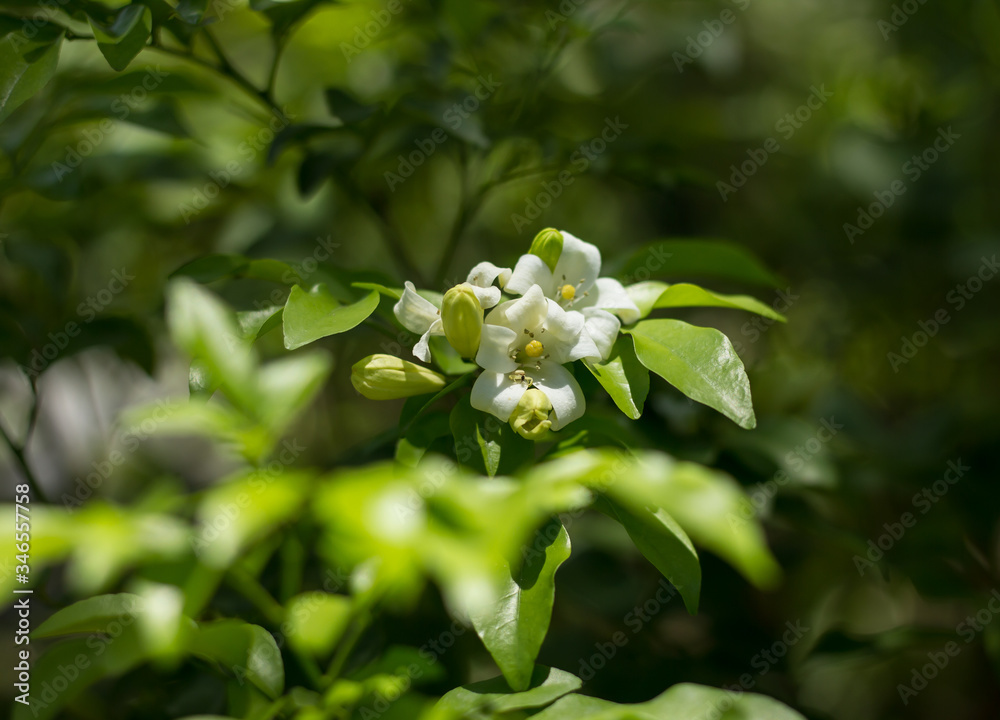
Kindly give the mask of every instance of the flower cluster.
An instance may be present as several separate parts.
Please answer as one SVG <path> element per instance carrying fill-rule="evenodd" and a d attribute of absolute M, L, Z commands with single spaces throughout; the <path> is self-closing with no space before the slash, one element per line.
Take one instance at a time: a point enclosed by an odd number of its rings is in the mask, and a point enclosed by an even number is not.
<path fill-rule="evenodd" d="M 584 414 L 585 402 L 579 385 L 565 365 L 579 359 L 597 362 L 607 359 L 621 327 L 639 320 L 639 310 L 618 280 L 599 277 L 602 259 L 598 248 L 566 232 L 548 229 L 537 235 L 528 253 L 520 257 L 512 270 L 486 262 L 475 265 L 465 282 L 447 291 L 438 306 L 422 295 L 408 281 L 393 311 L 402 326 L 421 336 L 412 352 L 420 361 L 431 362 L 431 337 L 443 335 L 460 356 L 474 360 L 481 371 L 472 388 L 471 406 L 508 422 L 521 435 L 534 440 L 550 430 L 558 430 Z M 411 386 L 406 393 L 431 392 L 444 384 L 430 371 L 411 375 L 422 387 Z M 355 386 L 366 395 L 373 384 L 371 376 L 362 372 L 373 363 L 367 358 L 355 367 Z"/>

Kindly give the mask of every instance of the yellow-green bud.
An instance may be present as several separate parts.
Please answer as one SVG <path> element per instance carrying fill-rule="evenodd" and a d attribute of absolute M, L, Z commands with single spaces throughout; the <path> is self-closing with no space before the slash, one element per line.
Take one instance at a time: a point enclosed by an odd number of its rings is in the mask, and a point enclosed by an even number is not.
<path fill-rule="evenodd" d="M 524 394 L 509 419 L 510 425 L 518 434 L 527 439 L 532 440 L 540 439 L 551 427 L 549 416 L 552 410 L 552 405 L 545 393 L 536 388 L 529 388 Z"/>
<path fill-rule="evenodd" d="M 483 309 L 471 286 L 467 282 L 448 289 L 443 298 L 441 308 L 441 318 L 445 336 L 451 346 L 464 358 L 474 358 L 480 346 L 483 322 Z"/>
<path fill-rule="evenodd" d="M 375 354 L 362 359 L 352 366 L 351 379 L 353 385 L 364 397 L 374 400 L 390 400 L 435 392 L 443 388 L 446 383 L 445 377 L 432 370 L 394 356 L 383 354 Z"/>
<path fill-rule="evenodd" d="M 550 270 L 554 271 L 562 251 L 564 240 L 562 235 L 558 230 L 551 228 L 547 228 L 538 233 L 535 237 L 528 252 L 537 256 L 544 261 Z"/>

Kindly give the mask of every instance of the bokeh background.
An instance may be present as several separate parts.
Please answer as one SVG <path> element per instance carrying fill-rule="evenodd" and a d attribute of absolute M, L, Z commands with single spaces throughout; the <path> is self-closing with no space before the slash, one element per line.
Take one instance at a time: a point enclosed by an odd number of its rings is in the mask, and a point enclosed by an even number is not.
<path fill-rule="evenodd" d="M 610 523 L 586 515 L 573 524 L 574 555 L 560 573 L 554 622 L 539 661 L 577 673 L 618 630 L 630 638 L 588 681 L 586 691 L 617 701 L 645 700 L 678 681 L 730 686 L 749 673 L 755 687 L 820 720 L 1000 717 L 1000 619 L 985 609 L 1000 580 L 996 451 L 1000 446 L 999 222 L 1000 8 L 995 0 L 614 2 L 566 0 L 562 3 L 400 0 L 396 14 L 383 2 L 314 3 L 274 41 L 281 4 L 209 4 L 213 32 L 230 64 L 255 88 L 273 88 L 266 101 L 202 64 L 216 61 L 204 41 L 145 48 L 123 74 L 111 71 L 92 42 L 66 39 L 50 85 L 0 124 L 0 422 L 15 446 L 34 425 L 23 457 L 55 502 L 123 442 L 119 411 L 149 398 L 186 392 L 188 368 L 166 339 L 162 297 L 171 272 L 211 253 L 285 260 L 342 296 L 358 278 L 416 282 L 443 291 L 483 258 L 511 265 L 541 228 L 557 226 L 599 246 L 612 273 L 640 280 L 658 240 L 726 239 L 760 258 L 775 276 L 759 282 L 704 280 L 713 290 L 748 292 L 788 314 L 788 325 L 766 324 L 736 311 L 698 310 L 679 315 L 727 331 L 748 369 L 761 426 L 746 433 L 656 381 L 644 417 L 630 429 L 670 452 L 725 469 L 749 489 L 786 575 L 778 589 L 762 593 L 705 552 L 702 611 L 690 617 L 677 601 L 657 607 L 636 633 L 633 609 L 656 595 L 660 576 Z M 373 459 L 386 451 L 369 441 L 393 425 L 400 407 L 366 402 L 349 385 L 350 365 L 359 357 L 413 341 L 361 330 L 323 342 L 337 361 L 333 379 L 294 434 L 305 448 L 301 462 L 326 468 Z M 151 434 L 111 472 L 97 494 L 129 508 L 166 489 L 195 493 L 225 471 L 229 460 L 206 442 L 163 440 Z M 198 271 L 209 286 L 241 310 L 281 305 L 288 286 L 253 277 L 233 279 L 213 265 Z M 439 596 L 430 591 L 416 615 L 391 620 L 377 631 L 419 646 L 448 625 Z M 487 657 L 470 632 L 443 658 L 456 682 L 491 675 Z M 914 698 L 899 692 L 951 640 L 962 649 Z M 169 682 L 133 673 L 114 690 L 168 697 Z M 22 477 L 16 454 L 0 445 L 4 498 Z M 760 660 L 790 624 L 809 629 L 778 658 Z M 72 322 L 81 329 L 51 360 L 34 358 Z M 283 353 L 277 332 L 259 340 L 265 356 Z M 702 280 L 676 273 L 668 256 L 653 278 Z M 967 638 L 959 623 L 979 611 L 981 627 Z M 268 77 L 276 43 L 283 50 L 276 75 Z M 594 403 L 588 412 L 612 417 L 613 406 Z M 951 483 L 949 462 L 969 468 Z"/>

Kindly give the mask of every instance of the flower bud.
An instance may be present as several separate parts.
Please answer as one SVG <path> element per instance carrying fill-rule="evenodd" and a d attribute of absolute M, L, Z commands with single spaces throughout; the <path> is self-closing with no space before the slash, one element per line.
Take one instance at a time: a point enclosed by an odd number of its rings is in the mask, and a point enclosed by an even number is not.
<path fill-rule="evenodd" d="M 483 323 L 483 308 L 471 286 L 467 282 L 452 288 L 444 294 L 441 307 L 441 316 L 444 334 L 450 345 L 464 358 L 474 358 L 479 348 Z"/>
<path fill-rule="evenodd" d="M 535 237 L 528 252 L 537 256 L 544 261 L 550 270 L 554 271 L 562 251 L 564 242 L 562 234 L 558 230 L 551 228 L 547 228 L 538 233 Z"/>
<path fill-rule="evenodd" d="M 551 428 L 551 421 L 549 417 L 552 407 L 551 403 L 545 393 L 536 388 L 529 388 L 524 394 L 509 419 L 510 426 L 521 436 L 530 440 L 538 440 Z"/>
<path fill-rule="evenodd" d="M 362 359 L 352 366 L 351 381 L 354 386 L 364 397 L 374 400 L 390 400 L 435 392 L 443 388 L 446 383 L 444 376 L 432 370 L 394 356 L 383 354 L 375 354 Z"/>

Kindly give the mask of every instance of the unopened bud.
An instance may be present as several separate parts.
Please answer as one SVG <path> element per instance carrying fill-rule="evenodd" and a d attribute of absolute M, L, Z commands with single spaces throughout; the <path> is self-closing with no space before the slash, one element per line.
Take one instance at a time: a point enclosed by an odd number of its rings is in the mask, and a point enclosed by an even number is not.
<path fill-rule="evenodd" d="M 545 393 L 536 388 L 529 388 L 524 394 L 509 419 L 510 425 L 518 434 L 527 439 L 532 440 L 540 439 L 551 427 L 549 416 L 552 410 L 552 405 Z"/>
<path fill-rule="evenodd" d="M 446 383 L 444 376 L 432 370 L 394 356 L 385 354 L 375 354 L 362 359 L 352 366 L 351 381 L 357 391 L 367 398 L 374 400 L 390 400 L 435 392 L 443 388 Z"/>
<path fill-rule="evenodd" d="M 550 270 L 554 271 L 561 254 L 564 242 L 562 234 L 558 230 L 551 228 L 547 228 L 538 233 L 535 237 L 528 252 L 537 256 L 544 261 Z"/>
<path fill-rule="evenodd" d="M 441 308 L 441 318 L 445 336 L 451 346 L 464 358 L 474 358 L 480 346 L 483 322 L 483 308 L 471 286 L 466 282 L 449 289 L 443 297 Z"/>

